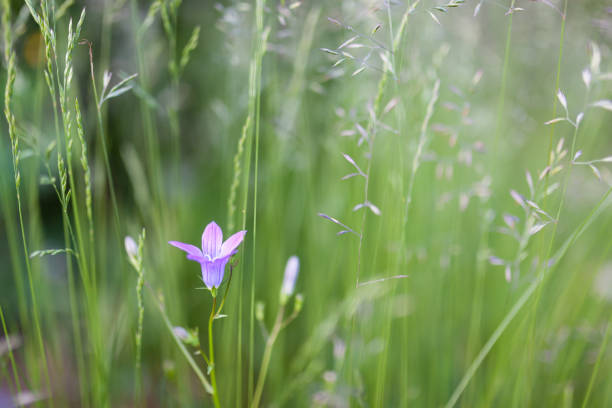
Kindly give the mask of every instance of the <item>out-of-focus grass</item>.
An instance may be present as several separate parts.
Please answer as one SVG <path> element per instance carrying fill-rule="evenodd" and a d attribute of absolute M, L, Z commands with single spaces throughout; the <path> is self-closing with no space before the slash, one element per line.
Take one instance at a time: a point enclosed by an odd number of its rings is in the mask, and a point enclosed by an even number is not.
<path fill-rule="evenodd" d="M 265 303 L 264 324 L 273 326 L 286 259 L 295 253 L 301 260 L 297 289 L 304 297 L 303 310 L 275 341 L 260 404 L 267 406 L 608 406 L 612 397 L 611 361 L 609 346 L 612 288 L 609 192 L 612 183 L 610 130 L 610 11 L 602 1 L 362 2 L 262 2 L 204 5 L 197 1 L 125 1 L 29 2 L 43 23 L 37 24 L 21 1 L 3 1 L 4 85 L 12 54 L 17 74 L 5 114 L 15 118 L 12 137 L 5 119 L 0 140 L 1 257 L 0 302 L 13 351 L 0 346 L 0 387 L 20 398 L 40 398 L 43 406 L 211 406 L 205 362 L 189 344 L 180 349 L 166 324 L 199 329 L 202 349 L 208 350 L 207 327 L 212 298 L 200 288 L 199 267 L 167 244 L 168 239 L 197 243 L 205 225 L 215 219 L 228 235 L 244 227 L 249 233 L 237 257 L 223 319 L 215 320 L 215 368 L 222 406 L 248 406 L 252 401 L 266 343 L 255 315 L 256 301 Z M 137 234 L 147 230 L 143 251 L 144 288 L 137 292 L 138 280 L 124 250 L 124 236 Z M 75 67 L 71 82 L 65 69 L 70 17 L 74 28 L 84 6 L 87 14 L 68 63 Z M 126 92 L 99 103 L 112 87 L 133 73 Z M 137 293 L 145 295 L 141 343 L 136 341 L 141 310 Z M 75 101 L 79 101 L 86 154 L 82 152 Z M 87 209 L 87 172 L 91 173 L 92 209 Z M 114 74 L 105 88 L 105 70 Z M 545 122 L 567 115 L 570 121 Z"/>

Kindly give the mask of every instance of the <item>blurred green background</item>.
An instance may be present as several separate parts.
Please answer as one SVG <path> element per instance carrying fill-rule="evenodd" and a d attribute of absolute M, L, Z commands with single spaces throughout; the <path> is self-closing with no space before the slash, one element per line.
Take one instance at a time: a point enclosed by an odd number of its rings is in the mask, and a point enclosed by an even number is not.
<path fill-rule="evenodd" d="M 598 406 L 612 405 L 612 355 L 608 343 L 612 313 L 612 214 L 608 197 L 612 180 L 611 6 L 604 1 L 298 1 L 210 2 L 191 0 L 30 1 L 43 26 L 35 22 L 23 1 L 3 1 L 3 85 L 7 81 L 9 55 L 14 52 L 16 78 L 6 111 L 16 119 L 12 137 L 5 119 L 1 130 L 0 303 L 13 349 L 0 348 L 1 394 L 35 398 L 39 406 L 212 406 L 212 402 L 163 321 L 166 314 L 174 327 L 199 328 L 201 347 L 206 349 L 211 296 L 201 288 L 200 267 L 166 242 L 173 239 L 198 246 L 203 228 L 214 219 L 227 236 L 243 228 L 249 231 L 237 255 L 223 318 L 214 322 L 216 366 L 221 406 L 251 406 L 265 347 L 260 325 L 273 327 L 285 263 L 292 254 L 301 258 L 296 291 L 304 296 L 304 308 L 276 341 L 262 397 L 262 406 Z M 141 367 L 137 368 L 138 278 L 123 247 L 125 235 L 137 238 L 143 227 L 144 310 Z M 92 240 L 89 234 L 86 169 L 82 168 L 75 98 L 79 103 L 92 192 Z M 65 62 L 71 18 L 73 31 L 83 9 L 87 11 L 69 62 Z M 97 104 L 115 84 L 135 73 L 121 93 Z M 66 64 L 73 66 L 72 82 L 67 81 L 64 110 L 60 88 Z M 61 167 L 70 161 L 75 172 L 62 193 Z M 52 98 L 44 73 L 50 65 L 56 93 Z M 36 250 L 67 249 L 71 252 L 29 257 Z M 19 150 L 19 203 L 15 188 L 15 153 Z M 204 360 L 187 344 L 201 371 L 208 377 Z M 265 303 L 263 322 L 255 318 L 255 302 Z M 73 198 L 64 207 L 58 198 L 69 191 Z M 57 42 L 47 54 L 44 39 Z M 105 71 L 113 73 L 104 92 Z M 568 120 L 544 123 L 567 114 Z"/>

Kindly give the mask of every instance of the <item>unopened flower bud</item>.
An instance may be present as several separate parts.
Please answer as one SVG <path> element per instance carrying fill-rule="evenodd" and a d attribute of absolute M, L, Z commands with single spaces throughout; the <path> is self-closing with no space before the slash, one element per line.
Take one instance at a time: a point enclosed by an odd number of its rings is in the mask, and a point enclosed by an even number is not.
<path fill-rule="evenodd" d="M 138 246 L 135 241 L 131 236 L 126 236 L 124 242 L 125 249 L 128 256 L 130 262 L 134 267 L 138 269 Z"/>
<path fill-rule="evenodd" d="M 299 258 L 296 256 L 291 256 L 288 260 L 285 269 L 283 282 L 281 287 L 280 296 L 280 301 L 281 305 L 285 305 L 288 299 L 293 295 L 296 281 L 298 276 L 299 270 Z"/>
<path fill-rule="evenodd" d="M 173 330 L 174 335 L 185 344 L 190 345 L 194 347 L 199 347 L 200 343 L 199 342 L 198 329 L 193 329 L 187 330 L 184 328 L 179 326 L 175 326 Z"/>
<path fill-rule="evenodd" d="M 176 337 L 183 341 L 185 341 L 189 338 L 189 334 L 186 329 L 182 328 L 184 327 L 177 326 L 173 328 L 173 332 Z"/>

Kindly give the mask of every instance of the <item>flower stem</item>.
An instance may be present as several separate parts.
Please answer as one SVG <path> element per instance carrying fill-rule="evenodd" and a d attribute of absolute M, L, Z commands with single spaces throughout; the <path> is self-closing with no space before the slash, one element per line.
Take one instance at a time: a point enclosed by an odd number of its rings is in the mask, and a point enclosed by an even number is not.
<path fill-rule="evenodd" d="M 272 351 L 274 344 L 280 332 L 286 325 L 283 321 L 284 313 L 284 306 L 280 306 L 274 325 L 270 334 L 267 338 L 262 363 L 258 377 L 258 380 L 251 406 L 251 408 L 258 408 L 267 374 Z"/>
<path fill-rule="evenodd" d="M 216 301 L 216 297 L 213 297 L 213 303 L 211 312 L 209 320 L 208 330 L 209 338 L 209 357 L 210 363 L 209 367 L 211 367 L 210 371 L 211 383 L 213 390 L 212 396 L 214 404 L 216 408 L 220 408 L 216 378 L 216 370 L 214 357 L 213 334 L 212 330 L 213 322 L 215 315 Z"/>

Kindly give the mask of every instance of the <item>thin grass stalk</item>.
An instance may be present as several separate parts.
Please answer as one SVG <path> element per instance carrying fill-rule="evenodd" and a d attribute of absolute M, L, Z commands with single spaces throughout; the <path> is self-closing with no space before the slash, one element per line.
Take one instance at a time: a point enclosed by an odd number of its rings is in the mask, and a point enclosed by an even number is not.
<path fill-rule="evenodd" d="M 92 248 L 93 233 L 91 215 L 91 201 L 87 207 L 90 224 L 88 245 L 85 244 L 84 233 L 81 225 L 81 221 L 78 188 L 73 167 L 73 140 L 72 130 L 75 124 L 75 120 L 68 104 L 68 94 L 71 88 L 72 66 L 72 51 L 77 43 L 85 15 L 84 9 L 73 34 L 71 19 L 69 28 L 68 49 L 66 53 L 63 81 L 60 77 L 56 51 L 55 54 L 56 79 L 59 86 L 60 104 L 64 129 L 64 143 L 71 196 L 74 227 L 76 234 L 76 246 L 79 256 L 77 257 L 87 301 L 88 326 L 94 351 L 95 365 L 101 364 L 101 347 L 99 343 L 99 313 L 97 309 L 97 297 L 96 278 L 91 269 L 94 264 L 90 258 L 90 251 L 86 251 L 87 247 Z M 75 327 L 75 343 L 79 343 L 79 329 Z M 80 134 L 81 150 L 85 146 L 82 134 Z M 82 125 L 77 123 L 77 133 L 82 133 Z M 76 304 L 73 294 L 71 303 Z M 95 369 L 94 373 L 99 374 L 99 370 Z M 88 169 L 85 168 L 86 179 Z M 82 119 L 78 116 L 78 122 Z M 67 207 L 63 210 L 67 213 Z M 76 365 L 82 365 L 78 361 Z M 100 384 L 96 380 L 96 386 Z M 80 116 L 80 112 L 76 114 Z"/>
<path fill-rule="evenodd" d="M 180 163 L 180 123 L 178 113 L 180 76 L 179 67 L 177 63 L 177 38 L 176 34 L 177 26 L 177 11 L 173 2 L 163 1 L 160 12 L 162 19 L 162 24 L 168 38 L 169 58 L 168 70 L 171 78 L 172 100 L 171 105 L 168 110 L 170 133 L 172 144 L 172 150 L 174 181 L 175 185 L 180 192 L 181 177 L 179 177 Z"/>
<path fill-rule="evenodd" d="M 66 152 L 70 152 L 72 141 L 70 133 L 70 117 L 66 110 L 66 89 L 69 85 L 71 73 L 70 65 L 71 51 L 76 42 L 76 38 L 69 38 L 69 49 L 66 61 L 66 67 L 63 86 L 60 78 L 57 57 L 55 36 L 49 31 L 50 22 L 48 14 L 48 4 L 44 1 L 41 6 L 41 14 L 37 13 L 29 1 L 25 1 L 31 14 L 41 30 L 45 44 L 46 70 L 44 74 L 52 101 L 56 135 L 58 167 L 60 178 L 60 189 L 56 191 L 62 207 L 62 225 L 64 237 L 64 244 L 67 249 L 71 249 L 71 227 L 68 212 L 68 204 L 69 198 L 74 191 L 73 206 L 77 201 L 76 186 L 73 175 L 71 181 L 72 190 L 68 190 L 66 171 L 65 165 L 61 153 L 62 142 L 60 138 L 59 121 L 59 116 L 56 95 L 58 86 L 60 93 L 60 100 L 64 125 L 65 143 Z M 77 369 L 79 370 L 80 390 L 83 399 L 85 391 L 82 374 L 84 367 L 77 304 L 77 296 L 75 292 L 74 275 L 71 255 L 67 253 L 66 258 L 68 281 L 69 302 L 71 309 L 72 326 L 75 338 L 75 349 L 80 352 L 77 358 Z M 90 279 L 87 269 L 80 269 L 88 299 L 90 296 L 89 285 Z M 83 21 L 84 14 L 82 14 L 77 31 L 80 31 L 80 27 Z M 71 170 L 71 156 L 68 164 Z M 72 35 L 71 26 L 68 35 Z M 77 231 L 80 235 L 80 226 Z M 76 207 L 78 215 L 78 203 Z M 55 61 L 55 71 L 53 68 Z M 93 322 L 88 319 L 88 323 Z"/>
<path fill-rule="evenodd" d="M 15 205 L 13 201 L 9 199 L 10 189 L 8 180 L 5 177 L 5 172 L 0 175 L 0 186 L 3 198 L 1 202 L 10 256 L 13 274 L 17 295 L 17 303 L 20 320 L 26 327 L 30 325 L 30 321 L 27 309 L 27 303 L 25 287 L 23 280 L 23 268 L 19 258 L 19 235 L 13 214 Z M 2 23 L 3 27 L 4 55 L 5 61 L 8 65 L 11 55 L 12 36 L 11 21 L 11 7 L 8 0 L 2 0 Z M 5 152 L 7 151 L 4 145 L 4 139 L 0 137 L 0 151 Z"/>
<path fill-rule="evenodd" d="M 474 294 L 472 303 L 470 323 L 466 348 L 466 361 L 474 358 L 477 351 L 477 345 L 481 337 L 485 288 L 485 276 L 487 264 L 489 257 L 489 232 L 491 224 L 493 220 L 493 215 L 490 211 L 485 214 L 481 229 L 479 244 L 476 256 L 476 271 Z M 474 403 L 472 393 L 467 396 L 467 401 L 463 406 L 469 406 Z"/>
<path fill-rule="evenodd" d="M 62 208 L 62 225 L 64 237 L 64 244 L 66 248 L 71 249 L 70 228 L 70 222 L 68 214 L 68 201 L 69 197 L 67 187 L 67 182 L 65 170 L 65 163 L 61 155 L 62 142 L 60 135 L 59 117 L 55 76 L 53 68 L 53 60 L 57 63 L 55 30 L 51 31 L 48 11 L 48 2 L 45 0 L 41 1 L 41 9 L 40 13 L 36 12 L 30 1 L 26 0 L 26 5 L 35 21 L 40 29 L 45 47 L 45 56 L 46 66 L 43 72 L 52 102 L 56 140 L 57 158 L 57 164 L 60 182 L 60 186 L 59 190 L 54 186 Z M 68 283 L 69 299 L 76 300 L 72 259 L 68 252 L 66 255 L 66 264 L 68 279 Z M 78 326 L 78 321 L 73 320 L 79 315 L 71 310 L 71 315 L 73 328 Z M 76 306 L 74 301 L 70 306 Z"/>
<path fill-rule="evenodd" d="M 72 209 L 76 235 L 75 247 L 79 255 L 77 259 L 85 291 L 87 311 L 87 325 L 93 352 L 94 361 L 92 367 L 91 378 L 95 404 L 102 406 L 108 404 L 107 374 L 102 354 L 102 344 L 97 296 L 97 280 L 91 268 L 95 264 L 89 257 L 87 247 L 91 247 L 92 233 L 91 202 L 87 207 L 90 224 L 88 245 L 85 244 L 84 234 L 81 224 L 81 220 L 78 189 L 72 163 L 73 159 L 72 149 L 73 145 L 73 139 L 72 130 L 75 126 L 75 119 L 69 106 L 68 94 L 71 88 L 72 70 L 72 52 L 78 41 L 85 14 L 84 9 L 73 33 L 72 28 L 72 20 L 70 21 L 68 37 L 68 46 L 65 58 L 63 80 L 60 76 L 56 50 L 54 53 L 55 71 L 59 92 L 60 105 L 64 130 L 64 144 L 72 203 Z M 82 135 L 79 135 L 82 151 L 84 144 Z M 77 124 L 77 133 L 82 132 L 82 126 Z M 86 195 L 86 202 L 88 193 L 92 195 L 90 190 Z M 87 167 L 84 172 L 87 176 Z M 67 207 L 63 210 L 67 213 Z"/>
<path fill-rule="evenodd" d="M 165 310 L 164 304 L 158 299 L 152 287 L 145 282 L 145 283 L 157 305 L 165 325 L 181 352 L 188 362 L 189 366 L 191 367 L 198 378 L 204 389 L 207 393 L 211 394 L 213 393 L 213 389 L 211 385 L 204 375 L 192 356 L 183 343 L 176 335 L 174 331 L 174 328 Z"/>
<path fill-rule="evenodd" d="M 557 65 L 555 81 L 555 88 L 553 92 L 553 108 L 551 118 L 556 118 L 557 114 L 558 99 L 556 95 L 557 91 L 559 91 L 561 72 L 564 42 L 568 0 L 564 0 L 564 7 L 561 24 L 559 45 Z M 549 160 L 548 165 L 551 165 L 551 157 L 550 153 L 552 152 L 554 141 L 554 136 L 555 124 L 553 123 L 550 127 L 549 137 L 548 160 Z M 546 182 L 548 182 L 549 178 L 547 173 Z"/>
<path fill-rule="evenodd" d="M 252 402 L 250 406 L 252 408 L 258 408 L 260 403 L 269 365 L 274 344 L 283 326 L 284 312 L 285 308 L 283 304 L 279 309 L 273 328 L 267 338 L 263 356 L 262 358 L 262 362 L 258 376 L 257 384 Z"/>
<path fill-rule="evenodd" d="M 494 136 L 494 140 L 493 153 L 491 158 L 494 169 L 498 167 L 496 164 L 498 157 L 498 147 L 500 135 L 503 125 L 504 110 L 506 94 L 507 78 L 510 58 L 511 40 L 512 31 L 513 13 L 510 13 L 506 34 L 506 38 L 502 71 L 501 87 L 498 100 L 496 126 Z M 516 0 L 511 1 L 510 9 L 513 9 Z"/>
<path fill-rule="evenodd" d="M 41 199 L 40 188 L 41 160 L 34 160 L 28 160 L 29 164 L 22 169 L 27 174 L 24 188 L 22 192 L 27 202 L 25 212 L 29 226 L 27 233 L 29 237 L 29 248 L 41 248 L 43 244 L 43 223 L 40 205 Z M 42 312 L 41 319 L 43 326 L 43 332 L 58 326 L 59 321 L 57 314 L 50 312 L 51 308 L 45 306 L 50 304 L 48 301 L 50 293 L 48 287 L 52 280 L 45 278 L 39 284 L 39 299 L 43 300 L 41 307 Z M 46 85 L 43 76 L 36 75 L 33 91 L 33 123 L 43 123 L 41 120 L 44 114 Z M 55 365 L 55 369 L 63 369 L 62 340 L 57 336 L 50 337 L 51 343 L 47 345 L 53 349 L 52 360 L 62 362 Z M 39 369 L 35 356 L 36 352 L 29 351 L 25 361 L 29 371 Z M 32 271 L 34 276 L 46 276 L 46 271 L 42 262 L 32 262 Z M 37 54 L 40 59 L 44 58 L 44 47 L 39 47 Z M 19 266 L 22 274 L 21 280 L 25 275 L 22 265 Z M 13 211 L 11 218 L 15 218 Z M 28 132 L 23 135 L 28 137 Z"/>
<path fill-rule="evenodd" d="M 386 383 L 386 378 L 391 328 L 391 323 L 393 308 L 392 302 L 395 297 L 396 290 L 398 285 L 394 285 L 391 293 L 384 305 L 385 308 L 383 330 L 383 336 L 385 343 L 382 354 L 377 365 L 377 372 L 374 399 L 377 406 L 384 406 L 384 395 Z M 390 44 L 394 45 L 393 22 L 391 12 L 391 5 L 389 1 L 386 2 L 387 16 L 387 20 L 389 35 L 389 40 Z M 401 67 L 396 64 L 395 51 L 389 55 L 394 72 L 401 72 Z M 394 81 L 395 91 L 399 93 L 398 81 Z M 403 129 L 398 128 L 399 135 Z M 403 252 L 400 250 L 400 254 Z"/>
<path fill-rule="evenodd" d="M 564 178 L 560 201 L 554 218 L 555 220 L 552 231 L 545 254 L 544 260 L 545 264 L 539 272 L 543 273 L 549 268 L 548 263 L 555 241 L 561 214 L 564 207 L 569 180 L 574 163 L 569 162 Z M 536 315 L 542 293 L 542 284 L 538 289 L 535 300 L 532 306 L 530 318 L 530 325 L 528 333 L 529 340 L 525 357 L 523 362 L 525 366 L 525 372 L 529 372 L 532 365 L 529 356 L 532 356 L 535 348 L 535 331 Z M 579 130 L 578 122 L 574 127 L 574 131 L 572 137 L 572 142 L 569 154 L 570 159 L 574 157 L 576 150 L 576 142 Z M 584 98 L 583 112 L 586 108 L 589 95 L 588 89 Z M 520 394 L 515 388 L 516 394 L 514 395 L 518 398 Z M 519 376 L 519 383 L 520 379 L 524 376 Z M 524 374 L 526 377 L 528 374 Z"/>
<path fill-rule="evenodd" d="M 95 235 L 95 227 L 93 215 L 93 198 L 91 172 L 89 165 L 87 144 L 85 140 L 81 114 L 78 99 L 75 97 L 75 104 L 74 108 L 76 117 L 77 133 L 81 151 L 80 160 L 83 172 L 85 188 L 85 201 L 86 213 L 88 224 L 90 270 L 94 280 L 96 275 L 95 271 L 96 269 L 94 237 Z"/>
<path fill-rule="evenodd" d="M 376 118 L 370 117 L 366 131 L 370 139 L 369 143 L 368 164 L 365 177 L 364 190 L 364 202 L 369 202 L 368 191 L 373 159 L 373 148 L 375 140 L 375 121 L 379 114 L 381 102 L 389 75 L 389 70 L 385 69 L 383 72 L 378 84 L 376 97 L 372 109 Z M 397 32 L 392 41 L 392 48 L 390 54 L 394 55 L 397 51 L 401 42 L 408 20 L 409 15 L 414 11 L 420 0 L 415 0 L 407 9 L 403 15 Z M 357 265 L 355 281 L 355 288 L 359 288 L 359 283 L 362 259 L 363 243 L 365 232 L 367 216 L 367 208 L 363 213 L 361 223 L 361 229 L 359 235 L 357 259 Z M 347 348 L 347 354 L 345 371 L 348 376 L 349 387 L 352 383 L 352 370 L 351 345 L 356 323 L 354 314 L 351 319 L 349 340 Z"/>
<path fill-rule="evenodd" d="M 3 222 L 5 223 L 5 229 L 7 236 L 7 242 L 9 250 L 10 261 L 10 266 L 13 272 L 13 279 L 15 283 L 15 290 L 17 294 L 17 308 L 20 321 L 27 327 L 30 323 L 30 319 L 28 314 L 25 287 L 23 276 L 24 272 L 19 253 L 20 249 L 19 235 L 14 215 L 15 205 L 13 201 L 9 199 L 10 189 L 5 178 L 5 174 L 0 174 L 0 183 L 1 193 L 3 198 L 0 202 L 2 203 Z M 4 145 L 3 138 L 0 138 L 0 151 L 4 152 L 8 151 Z"/>
<path fill-rule="evenodd" d="M 163 191 L 162 181 L 161 164 L 158 138 L 153 116 L 150 108 L 144 99 L 140 98 L 141 117 L 144 129 L 148 162 L 149 178 L 156 210 L 164 214 L 164 201 L 160 199 Z M 139 8 L 137 0 L 131 0 L 132 27 L 134 32 L 134 37 L 138 67 L 140 85 L 145 91 L 149 91 L 148 74 L 146 67 L 144 51 L 146 47 L 143 43 L 143 39 L 144 31 L 140 28 L 139 19 Z M 161 217 L 157 213 L 155 217 Z"/>
<path fill-rule="evenodd" d="M 8 126 L 8 131 L 12 146 L 11 151 L 18 212 L 25 262 L 32 305 L 32 312 L 35 334 L 37 340 L 42 368 L 48 394 L 51 395 L 52 391 L 48 368 L 47 360 L 40 323 L 37 297 L 32 274 L 32 270 L 29 259 L 29 253 L 23 218 L 22 204 L 20 190 L 21 177 L 20 170 L 20 158 L 19 139 L 16 130 L 16 120 L 11 108 L 11 101 L 13 93 L 16 76 L 16 65 L 14 53 L 11 48 L 8 52 L 9 57 L 7 71 L 7 79 L 5 89 L 5 107 L 4 111 Z M 52 397 L 49 401 L 49 406 L 54 406 Z"/>
<path fill-rule="evenodd" d="M 138 275 L 136 287 L 137 306 L 138 310 L 137 325 L 137 330 L 135 338 L 136 347 L 135 370 L 135 401 L 140 405 L 142 405 L 142 374 L 141 370 L 142 350 L 143 327 L 144 319 L 144 311 L 145 311 L 143 295 L 144 279 L 143 253 L 145 236 L 145 230 L 143 229 L 139 237 L 138 248 L 138 256 L 137 271 Z"/>
<path fill-rule="evenodd" d="M 248 199 L 253 139 L 252 123 L 255 119 L 257 96 L 260 91 L 261 63 L 266 50 L 267 34 L 257 28 L 253 42 L 253 50 L 249 65 L 248 112 L 242 130 L 234 160 L 234 174 L 228 201 L 228 224 L 230 230 L 234 230 L 234 221 L 237 197 L 237 192 L 242 182 L 241 200 L 242 198 L 241 223 L 242 229 L 246 229 Z M 238 324 L 236 340 L 237 349 L 236 368 L 236 401 L 237 407 L 242 406 L 242 324 Z M 240 272 L 238 286 L 238 321 L 242 323 L 243 315 L 243 291 L 244 281 L 243 274 Z M 247 387 L 247 398 L 250 402 L 252 385 Z M 249 358 L 249 373 L 251 372 L 252 358 Z M 241 167 L 242 156 L 244 156 L 244 162 Z M 244 260 L 244 251 L 241 256 L 241 260 Z M 245 170 L 242 176 L 242 169 Z M 248 374 L 250 379 L 252 374 Z"/>
<path fill-rule="evenodd" d="M 9 360 L 10 360 L 13 376 L 14 381 L 17 394 L 20 394 L 22 390 L 21 386 L 21 382 L 19 377 L 17 365 L 14 358 L 11 342 L 11 339 L 7 329 L 4 315 L 3 310 L 0 304 L 0 317 L 4 334 L 5 339 L 8 350 Z"/>
<path fill-rule="evenodd" d="M 258 176 L 259 139 L 260 127 L 261 95 L 260 89 L 262 66 L 262 61 L 266 46 L 269 30 L 264 30 L 263 13 L 265 5 L 265 0 L 257 0 L 255 11 L 255 42 L 254 46 L 256 50 L 255 73 L 256 75 L 253 88 L 254 94 L 252 100 L 253 104 L 255 157 L 254 170 L 253 213 L 253 237 L 252 262 L 253 274 L 256 269 L 256 246 L 257 210 Z M 253 397 L 254 377 L 254 357 L 255 297 L 255 279 L 251 276 L 250 304 L 249 305 L 249 351 L 248 386 L 248 399 L 250 403 Z M 245 200 L 248 198 L 248 180 L 245 184 L 246 191 Z M 244 217 L 246 217 L 246 204 L 245 207 Z M 243 218 L 243 222 L 246 223 L 246 218 Z"/>
<path fill-rule="evenodd" d="M 160 140 L 154 112 L 145 98 L 140 97 L 140 114 L 142 122 L 147 162 L 146 166 L 152 199 L 149 211 L 153 228 L 156 233 L 156 242 L 163 242 L 166 234 L 170 232 L 175 223 L 172 216 L 178 212 L 170 210 L 171 201 L 164 198 L 170 186 L 164 186 L 164 180 L 160 148 Z M 145 60 L 147 45 L 144 41 L 149 22 L 145 20 L 141 25 L 139 13 L 139 5 L 137 0 L 131 0 L 130 5 L 132 28 L 139 74 L 138 83 L 146 95 L 151 91 L 148 65 Z M 169 274 L 163 274 L 164 291 L 169 302 L 167 306 L 175 314 L 182 313 L 178 300 L 176 276 Z M 181 404 L 187 404 L 191 403 L 188 391 L 188 381 L 186 376 L 177 382 L 181 391 Z M 165 247 L 159 253 L 162 264 L 169 266 L 169 261 Z M 149 9 L 150 17 L 153 18 L 157 12 L 161 11 L 167 5 L 160 3 L 156 4 L 161 8 L 156 11 Z M 174 0 L 166 3 L 173 7 L 181 3 Z M 178 375 L 182 374 L 183 370 L 178 370 Z M 174 142 L 176 147 L 176 136 Z M 155 2 L 151 7 L 155 7 Z M 171 165 L 173 160 L 171 155 Z"/>
<path fill-rule="evenodd" d="M 536 312 L 541 296 L 541 285 L 536 295 L 536 300 L 533 304 L 531 311 L 530 322 L 528 333 L 527 351 L 524 355 L 517 381 L 515 384 L 513 400 L 517 403 L 516 398 L 523 398 L 524 402 L 529 400 L 530 389 L 526 390 L 519 390 L 524 383 L 530 383 L 527 379 L 534 364 L 530 360 L 533 356 L 534 349 Z M 558 56 L 553 105 L 553 117 L 556 117 L 556 112 L 558 100 L 556 95 L 559 89 L 564 40 L 565 28 L 567 12 L 567 0 L 565 0 L 561 24 Z M 547 260 L 552 250 L 557 228 L 559 222 L 568 180 L 570 171 L 572 165 L 570 163 L 566 176 L 561 201 L 558 208 L 552 233 L 543 259 Z M 553 145 L 554 128 L 555 124 L 553 122 L 549 134 L 549 146 L 547 154 L 547 166 L 551 165 Z M 571 150 L 569 158 L 573 157 L 575 150 L 575 145 L 578 128 L 576 125 L 574 132 Z M 544 192 L 548 187 L 550 178 L 550 174 L 547 172 L 544 182 Z M 542 206 L 546 203 L 548 196 L 544 196 Z"/>
<path fill-rule="evenodd" d="M 605 208 L 606 201 L 612 192 L 611 187 L 603 196 L 593 208 L 587 216 L 566 240 L 553 257 L 556 261 L 555 265 L 542 270 L 513 305 L 484 345 L 483 346 L 455 389 L 445 406 L 447 408 L 453 407 L 457 402 L 480 366 L 486 357 L 510 324 L 537 289 L 548 276 L 568 250 L 582 234 L 597 218 Z"/>
<path fill-rule="evenodd" d="M 596 361 L 588 383 L 587 389 L 580 408 L 585 408 L 589 406 L 588 404 L 594 387 L 595 381 L 599 372 L 602 361 L 609 341 L 610 335 L 612 331 L 612 315 L 611 315 L 607 324 L 603 340 L 599 348 Z"/>
<path fill-rule="evenodd" d="M 100 143 L 102 147 L 105 171 L 113 209 L 115 232 L 117 242 L 120 242 L 120 237 L 121 233 L 119 212 L 112 173 L 110 163 L 106 137 L 104 129 L 102 108 L 99 102 L 100 101 L 97 89 L 94 69 L 92 43 L 87 43 L 89 50 L 90 74 L 96 112 L 99 137 Z"/>

